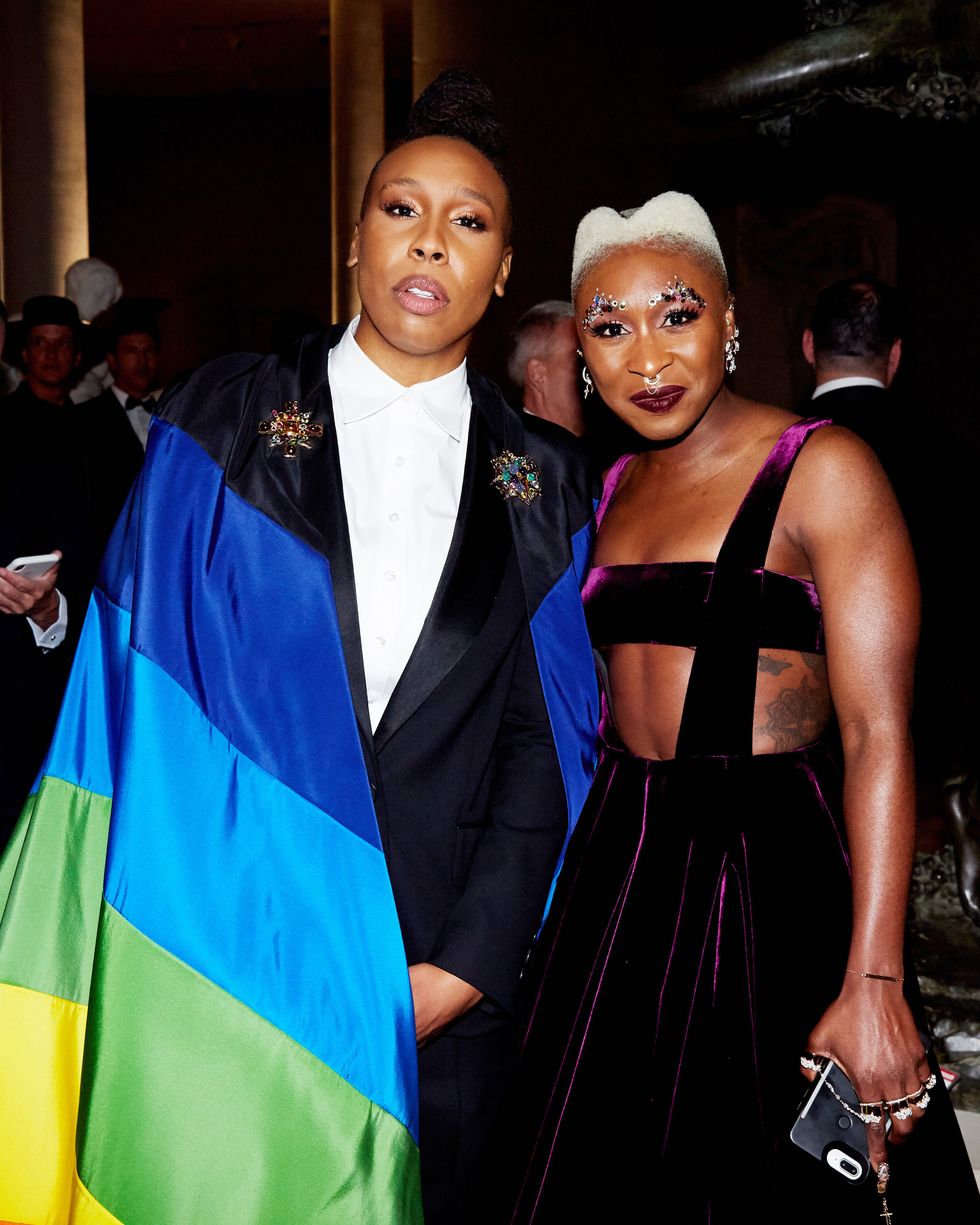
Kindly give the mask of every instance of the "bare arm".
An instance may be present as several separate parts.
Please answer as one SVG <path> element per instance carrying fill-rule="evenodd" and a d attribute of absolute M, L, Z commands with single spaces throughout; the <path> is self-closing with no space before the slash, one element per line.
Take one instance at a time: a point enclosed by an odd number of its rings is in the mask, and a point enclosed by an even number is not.
<path fill-rule="evenodd" d="M 850 851 L 853 889 L 853 928 L 847 970 L 897 977 L 903 976 L 903 939 L 915 829 L 914 763 L 909 721 L 919 620 L 919 590 L 910 542 L 891 488 L 871 451 L 848 433 L 830 429 L 813 437 L 801 459 L 795 502 L 799 502 L 799 540 L 809 559 L 823 608 L 830 688 L 840 727 L 844 752 L 844 815 Z M 862 1102 L 892 1100 L 918 1091 L 928 1072 L 921 1044 L 900 983 L 863 978 L 843 972 L 840 995 L 811 1032 L 811 1050 L 833 1057 L 848 1074 Z M 886 1158 L 881 1128 L 868 1135 L 874 1165 Z M 920 1113 L 914 1110 L 912 1120 L 893 1120 L 892 1140 L 905 1138 Z"/>

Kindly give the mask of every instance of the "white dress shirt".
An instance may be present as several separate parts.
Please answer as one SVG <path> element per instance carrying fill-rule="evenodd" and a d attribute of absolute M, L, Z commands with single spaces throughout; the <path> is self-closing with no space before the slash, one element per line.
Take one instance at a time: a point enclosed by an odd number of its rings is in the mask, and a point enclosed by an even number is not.
<path fill-rule="evenodd" d="M 885 384 L 875 378 L 864 376 L 849 376 L 830 380 L 815 387 L 810 399 L 816 399 L 827 393 L 848 387 L 869 386 L 885 389 Z"/>
<path fill-rule="evenodd" d="M 361 643 L 372 731 L 376 728 L 417 641 L 443 571 L 455 528 L 464 472 L 471 405 L 465 363 L 436 379 L 404 387 L 371 362 L 355 341 L 358 316 L 329 355 L 328 366 L 353 564 Z"/>
<path fill-rule="evenodd" d="M 128 422 L 139 440 L 144 451 L 146 450 L 148 431 L 151 418 L 151 413 L 141 406 L 126 410 L 126 402 L 130 394 L 122 390 L 117 384 L 113 383 L 111 389 L 124 411 Z"/>

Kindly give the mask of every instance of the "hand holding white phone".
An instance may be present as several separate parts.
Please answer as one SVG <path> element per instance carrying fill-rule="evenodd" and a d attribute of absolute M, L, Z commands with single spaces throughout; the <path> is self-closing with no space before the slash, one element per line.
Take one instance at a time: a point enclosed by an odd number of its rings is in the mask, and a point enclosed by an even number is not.
<path fill-rule="evenodd" d="M 60 557 L 56 552 L 47 554 L 23 556 L 15 558 L 5 567 L 8 571 L 26 578 L 33 579 L 39 578 L 44 574 L 54 565 L 60 561 Z"/>

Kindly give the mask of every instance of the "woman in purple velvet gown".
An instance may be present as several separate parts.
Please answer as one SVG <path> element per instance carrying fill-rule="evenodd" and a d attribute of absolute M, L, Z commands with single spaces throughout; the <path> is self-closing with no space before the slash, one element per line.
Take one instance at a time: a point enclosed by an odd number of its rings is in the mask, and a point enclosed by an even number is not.
<path fill-rule="evenodd" d="M 582 221 L 576 240 L 572 285 L 587 376 L 608 407 L 648 441 L 641 453 L 622 457 L 606 476 L 593 569 L 585 590 L 589 623 L 604 670 L 603 746 L 595 785 L 567 854 L 550 917 L 530 970 L 530 1023 L 513 1106 L 505 1121 L 511 1161 L 507 1208 L 494 1219 L 515 1222 L 876 1222 L 883 1208 L 872 1179 L 856 1188 L 789 1143 L 789 1131 L 804 1089 L 799 1058 L 807 1051 L 836 1059 L 864 1103 L 916 1096 L 923 1105 L 893 1116 L 888 1147 L 880 1128 L 867 1130 L 873 1166 L 889 1162 L 888 1206 L 897 1222 L 975 1219 L 980 1200 L 943 1083 L 927 1102 L 921 1088 L 934 1071 L 917 1032 L 918 997 L 904 966 L 903 933 L 914 833 L 913 758 L 907 723 L 918 622 L 918 590 L 911 550 L 891 489 L 871 451 L 850 432 L 736 396 L 723 382 L 739 345 L 722 255 L 709 220 L 692 198 L 668 192 L 628 215 L 597 209 Z M 835 714 L 843 748 L 842 772 L 821 740 Z"/>

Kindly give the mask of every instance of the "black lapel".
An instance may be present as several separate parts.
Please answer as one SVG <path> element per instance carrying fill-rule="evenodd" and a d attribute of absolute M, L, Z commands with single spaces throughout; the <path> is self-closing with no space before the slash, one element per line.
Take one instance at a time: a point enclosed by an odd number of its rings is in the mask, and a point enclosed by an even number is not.
<path fill-rule="evenodd" d="M 327 375 L 328 351 L 339 341 L 345 330 L 341 325 L 322 335 L 306 338 L 292 356 L 278 363 L 278 377 L 263 377 L 253 391 L 253 412 L 244 414 L 242 432 L 227 471 L 230 486 L 324 556 L 329 561 L 333 592 L 354 711 L 366 745 L 371 745 L 371 735 L 358 622 L 353 567 L 331 395 Z M 311 423 L 323 425 L 323 435 L 309 450 L 301 449 L 295 459 L 289 460 L 257 436 L 258 422 L 290 400 L 298 400 L 301 412 L 311 412 Z"/>
<path fill-rule="evenodd" d="M 506 507 L 500 493 L 493 486 L 491 460 L 504 447 L 501 408 L 485 390 L 481 380 L 469 378 L 473 402 L 460 506 L 451 546 L 434 599 L 413 652 L 393 692 L 375 734 L 375 747 L 379 751 L 457 664 L 482 628 L 495 601 L 512 542 Z"/>

